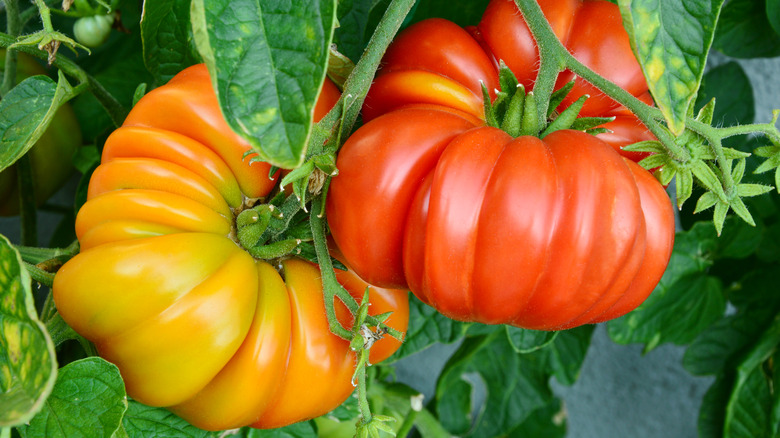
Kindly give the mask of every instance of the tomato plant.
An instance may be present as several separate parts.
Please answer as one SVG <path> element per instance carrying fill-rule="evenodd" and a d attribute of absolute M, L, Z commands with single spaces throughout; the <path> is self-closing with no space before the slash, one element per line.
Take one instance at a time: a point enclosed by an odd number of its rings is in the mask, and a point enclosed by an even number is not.
<path fill-rule="evenodd" d="M 289 0 L 77 0 L 64 2 L 5 0 L 0 11 L 0 46 L 49 68 L 18 83 L 7 73 L 0 84 L 0 169 L 18 165 L 20 215 L 1 219 L 0 286 L 0 436 L 267 436 L 555 437 L 591 430 L 644 436 L 650 420 L 686 435 L 734 437 L 772 437 L 778 429 L 776 375 L 780 305 L 777 295 L 780 165 L 775 88 L 768 81 L 780 53 L 776 0 L 685 1 L 525 0 Z M 81 174 L 79 183 L 59 192 L 65 201 L 34 206 L 42 185 L 27 176 L 43 133 L 56 125 L 55 112 L 68 106 L 76 116 L 65 127 L 84 136 L 79 152 L 47 151 L 47 166 L 73 165 Z M 21 76 L 25 60 L 9 55 L 3 69 Z"/>

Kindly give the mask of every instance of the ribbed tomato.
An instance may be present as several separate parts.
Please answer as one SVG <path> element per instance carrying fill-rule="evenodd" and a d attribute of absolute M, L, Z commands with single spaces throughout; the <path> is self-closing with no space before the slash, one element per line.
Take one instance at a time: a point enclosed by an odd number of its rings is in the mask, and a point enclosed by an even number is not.
<path fill-rule="evenodd" d="M 330 185 L 326 212 L 334 240 L 356 272 L 370 283 L 385 287 L 409 287 L 417 297 L 453 319 L 494 324 L 503 323 L 533 329 L 556 330 L 615 318 L 635 308 L 648 296 L 663 274 L 675 239 L 673 208 L 662 186 L 647 171 L 614 151 L 622 145 L 653 138 L 635 117 L 589 85 L 577 82 L 565 105 L 587 92 L 592 95 L 582 113 L 589 116 L 621 116 L 609 125 L 615 131 L 598 138 L 578 131 L 560 130 L 541 138 L 530 136 L 512 137 L 498 129 L 484 126 L 481 84 L 493 91 L 498 86 L 497 63 L 502 59 L 530 90 L 539 61 L 534 42 L 512 0 L 492 0 L 478 27 L 467 31 L 445 20 L 431 19 L 412 25 L 398 36 L 389 49 L 364 106 L 364 119 L 369 120 L 349 138 L 338 155 L 338 174 Z M 560 2 L 545 0 L 539 2 L 553 28 L 576 58 L 646 100 L 648 90 L 632 54 L 615 5 L 602 0 Z M 571 79 L 570 73 L 563 73 L 559 85 Z"/>
<path fill-rule="evenodd" d="M 270 165 L 243 158 L 250 146 L 229 129 L 220 111 L 205 65 L 190 67 L 140 100 L 123 124 L 106 142 L 101 164 L 90 181 L 88 199 L 76 218 L 76 230 L 82 252 L 64 265 L 55 277 L 53 293 L 59 313 L 77 332 L 94 343 L 101 356 L 118 365 L 130 396 L 148 405 L 167 407 L 198 427 L 215 431 L 245 426 L 273 428 L 322 415 L 340 405 L 352 391 L 351 377 L 356 359 L 347 342 L 329 332 L 317 265 L 290 257 L 274 265 L 254 259 L 235 240 L 235 215 L 249 201 L 267 196 L 276 182 L 269 178 Z M 408 320 L 407 292 L 371 288 L 371 314 L 393 312 L 387 324 L 403 332 Z M 391 338 L 380 340 L 371 350 L 371 362 L 380 362 L 398 349 L 399 342 Z M 328 82 L 314 116 L 322 117 L 338 97 L 338 90 Z M 339 278 L 359 300 L 367 284 L 339 272 Z M 342 323 L 351 324 L 349 313 L 340 309 Z"/>
<path fill-rule="evenodd" d="M 542 140 L 529 136 L 514 138 L 495 128 L 477 126 L 471 116 L 444 108 L 412 106 L 385 114 L 363 126 L 344 144 L 337 163 L 340 173 L 332 180 L 326 211 L 335 242 L 357 273 L 369 283 L 392 288 L 409 287 L 417 297 L 453 319 L 495 324 L 505 323 L 527 328 L 553 330 L 612 319 L 634 309 L 647 297 L 663 274 L 672 249 L 674 233 L 673 209 L 662 186 L 644 169 L 622 157 L 602 141 L 588 134 L 567 130 L 554 132 Z"/>

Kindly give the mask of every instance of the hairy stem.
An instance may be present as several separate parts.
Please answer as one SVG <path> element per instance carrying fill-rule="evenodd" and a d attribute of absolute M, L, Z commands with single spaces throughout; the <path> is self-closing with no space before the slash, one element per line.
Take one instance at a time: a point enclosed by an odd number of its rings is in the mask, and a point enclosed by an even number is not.
<path fill-rule="evenodd" d="M 534 91 L 538 98 L 539 105 L 538 114 L 543 121 L 546 116 L 547 103 L 559 71 L 566 68 L 595 86 L 613 99 L 633 112 L 663 144 L 667 149 L 672 157 L 684 162 L 690 159 L 690 155 L 686 149 L 676 144 L 674 139 L 670 133 L 661 127 L 658 121 L 661 112 L 646 104 L 620 87 L 596 73 L 576 59 L 563 45 L 554 33 L 535 0 L 516 0 L 517 5 L 522 13 L 536 41 L 539 48 L 541 62 L 540 69 Z"/>
<path fill-rule="evenodd" d="M 17 55 L 16 50 L 7 50 L 5 60 L 3 81 L 0 87 L 0 96 L 3 96 L 15 86 L 16 80 L 16 73 Z M 23 26 L 20 18 L 18 0 L 5 0 L 6 7 L 7 29 L 8 34 L 15 38 L 20 34 Z"/>
<path fill-rule="evenodd" d="M 362 418 L 360 423 L 366 424 L 372 421 L 373 418 L 367 396 L 366 373 L 367 375 L 365 363 L 357 371 L 357 380 L 358 402 L 360 413 Z"/>
<path fill-rule="evenodd" d="M 357 311 L 359 306 L 349 293 L 339 284 L 336 278 L 334 269 L 332 265 L 325 236 L 325 220 L 316 214 L 310 214 L 310 221 L 315 249 L 321 273 L 326 311 L 331 331 L 338 336 L 351 341 L 352 334 L 351 331 L 343 327 L 338 320 L 335 313 L 334 298 L 338 297 L 354 315 Z M 322 208 L 322 197 L 319 196 L 314 199 L 312 206 L 312 211 L 317 212 Z"/>
<path fill-rule="evenodd" d="M 51 22 L 51 12 L 49 7 L 44 0 L 34 0 L 35 4 L 38 10 L 44 30 L 54 32 L 53 26 Z"/>
<path fill-rule="evenodd" d="M 334 107 L 318 124 L 322 128 L 313 131 L 309 150 L 313 152 L 320 151 L 326 140 L 334 151 L 340 147 L 340 141 L 327 141 L 337 131 L 336 127 L 340 124 L 339 132 L 349 133 L 354 125 L 380 62 L 387 48 L 414 4 L 415 0 L 392 0 L 371 38 L 363 54 L 344 84 L 344 88 L 341 98 Z"/>

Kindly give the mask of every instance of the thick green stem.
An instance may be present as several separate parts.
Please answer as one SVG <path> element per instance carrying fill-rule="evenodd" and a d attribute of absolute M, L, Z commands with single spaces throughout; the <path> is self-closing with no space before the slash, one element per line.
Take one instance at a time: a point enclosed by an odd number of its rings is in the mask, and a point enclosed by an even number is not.
<path fill-rule="evenodd" d="M 35 0 L 44 30 L 54 32 L 54 30 L 51 21 L 51 12 L 49 6 L 42 0 Z"/>
<path fill-rule="evenodd" d="M 357 370 L 357 382 L 358 400 L 358 404 L 362 419 L 361 418 L 361 423 L 366 424 L 371 422 L 373 418 L 367 397 L 366 372 L 366 367 L 364 363 L 361 368 L 362 369 Z"/>
<path fill-rule="evenodd" d="M 16 80 L 16 73 L 17 55 L 15 50 L 7 50 L 5 60 L 3 81 L 0 87 L 0 96 L 3 96 L 15 86 Z M 21 33 L 23 25 L 20 18 L 18 0 L 5 0 L 6 7 L 7 29 L 8 34 L 15 38 Z"/>
<path fill-rule="evenodd" d="M 338 336 L 351 341 L 352 334 L 351 331 L 343 327 L 339 322 L 336 316 L 334 302 L 334 298 L 338 297 L 354 315 L 357 311 L 359 306 L 349 293 L 339 284 L 336 278 L 334 269 L 332 265 L 325 235 L 325 220 L 316 214 L 310 214 L 310 223 L 312 230 L 314 244 L 321 273 L 326 311 L 331 331 Z M 322 207 L 322 197 L 318 196 L 313 200 L 312 207 L 312 211 L 320 211 Z"/>
<path fill-rule="evenodd" d="M 48 287 L 52 287 L 54 279 L 55 274 L 43 270 L 34 265 L 29 264 L 25 263 L 25 266 L 30 275 L 33 280 L 42 284 Z"/>
<path fill-rule="evenodd" d="M 20 211 L 21 233 L 21 244 L 27 246 L 38 246 L 37 223 L 37 217 L 34 179 L 32 175 L 32 168 L 30 156 L 28 153 L 19 158 L 15 164 L 17 173 L 19 192 Z"/>
<path fill-rule="evenodd" d="M 413 408 L 410 408 L 402 423 L 397 432 L 397 437 L 406 437 L 410 433 L 420 411 Z"/>
<path fill-rule="evenodd" d="M 340 132 L 350 133 L 353 127 L 380 62 L 387 48 L 414 4 L 416 0 L 392 0 L 371 38 L 363 54 L 345 83 L 342 95 L 338 103 L 334 107 L 318 124 L 322 128 L 314 131 L 311 138 L 309 150 L 315 153 L 321 150 L 326 140 L 334 152 L 340 145 L 340 141 L 327 140 L 336 130 L 337 125 L 341 122 Z"/>
<path fill-rule="evenodd" d="M 68 258 L 73 256 L 78 253 L 79 249 L 78 241 L 74 241 L 72 244 L 65 248 L 42 248 L 31 246 L 14 246 L 20 254 L 23 260 L 29 263 L 37 264 L 51 259 L 63 257 L 64 258 Z"/>
<path fill-rule="evenodd" d="M 341 325 L 336 317 L 334 302 L 334 298 L 340 299 L 354 316 L 358 311 L 359 305 L 344 287 L 336 279 L 334 268 L 331 260 L 326 238 L 326 223 L 324 217 L 313 212 L 320 212 L 324 207 L 323 195 L 314 198 L 312 202 L 312 214 L 310 214 L 310 222 L 317 259 L 321 272 L 326 311 L 331 331 L 338 336 L 348 340 L 352 340 L 352 332 Z M 396 330 L 379 322 L 376 317 L 368 315 L 365 321 L 369 326 L 380 327 L 385 329 L 389 335 L 399 340 L 403 340 L 403 333 Z"/>
<path fill-rule="evenodd" d="M 110 117 L 115 127 L 121 126 L 129 112 L 127 108 L 125 107 L 94 78 L 90 75 L 86 75 L 87 82 L 89 86 L 90 91 L 102 105 Z M 64 72 L 68 75 L 68 71 Z"/>
<path fill-rule="evenodd" d="M 545 126 L 546 122 L 548 105 L 558 76 L 567 66 L 562 51 L 568 53 L 558 40 L 535 0 L 515 0 L 521 11 L 536 41 L 540 58 L 540 67 L 534 85 L 533 90 L 537 100 L 537 126 Z"/>

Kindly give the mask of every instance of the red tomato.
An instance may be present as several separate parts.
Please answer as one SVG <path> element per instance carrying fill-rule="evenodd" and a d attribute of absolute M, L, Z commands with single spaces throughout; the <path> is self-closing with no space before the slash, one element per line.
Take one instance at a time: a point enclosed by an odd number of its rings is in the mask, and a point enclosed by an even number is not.
<path fill-rule="evenodd" d="M 363 126 L 346 142 L 338 158 L 339 175 L 332 180 L 326 209 L 334 240 L 356 272 L 369 282 L 386 287 L 409 287 L 417 297 L 453 319 L 494 324 L 503 323 L 534 329 L 562 329 L 618 317 L 641 303 L 659 281 L 670 256 L 674 234 L 673 210 L 663 188 L 651 175 L 592 135 L 566 130 L 552 133 L 543 140 L 528 136 L 513 138 L 497 129 L 477 125 L 473 117 L 451 109 L 413 106 L 386 113 Z"/>

